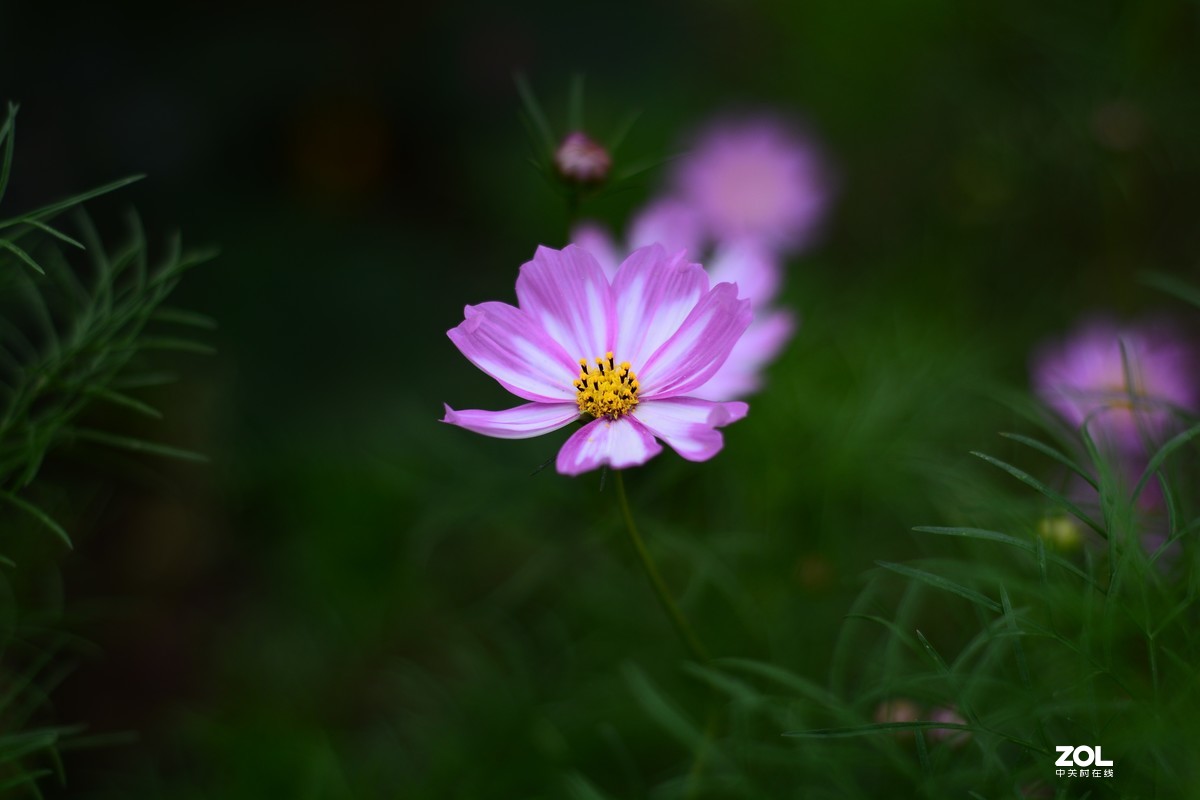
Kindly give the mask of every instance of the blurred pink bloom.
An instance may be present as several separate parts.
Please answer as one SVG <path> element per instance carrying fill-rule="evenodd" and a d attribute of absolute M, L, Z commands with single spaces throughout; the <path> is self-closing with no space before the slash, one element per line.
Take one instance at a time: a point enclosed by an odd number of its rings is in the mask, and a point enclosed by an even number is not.
<path fill-rule="evenodd" d="M 936 742 L 943 741 L 952 746 L 958 747 L 964 745 L 970 738 L 970 731 L 953 728 L 940 728 L 932 727 L 927 729 L 929 737 Z M 948 723 L 958 725 L 966 725 L 967 721 L 954 707 L 940 707 L 930 711 L 930 721 L 942 723 Z"/>
<path fill-rule="evenodd" d="M 793 251 L 808 243 L 821 223 L 830 200 L 831 182 L 826 166 L 814 143 L 783 121 L 767 116 L 720 120 L 702 131 L 687 154 L 680 159 L 673 175 L 673 195 L 699 214 L 707 237 L 716 242 L 750 239 L 779 252 Z"/>
<path fill-rule="evenodd" d="M 622 262 L 610 281 L 593 255 L 577 245 L 558 251 L 543 247 L 522 267 L 516 285 L 518 307 L 495 301 L 465 308 L 465 321 L 447 334 L 467 358 L 512 393 L 530 402 L 505 411 L 455 410 L 446 405 L 445 422 L 498 438 L 528 438 L 560 429 L 582 417 L 592 419 L 569 438 L 559 452 L 555 465 L 560 473 L 574 475 L 605 465 L 618 469 L 639 465 L 661 452 L 656 436 L 687 460 L 704 461 L 714 456 L 724 444 L 718 428 L 746 416 L 748 406 L 740 402 L 712 402 L 693 395 L 722 365 L 750 322 L 749 301 L 737 299 L 736 288 L 727 282 L 712 286 L 701 266 L 687 262 L 682 252 L 671 257 L 658 245 L 638 249 Z"/>
<path fill-rule="evenodd" d="M 914 701 L 903 697 L 897 697 L 882 701 L 876 708 L 874 714 L 874 721 L 881 724 L 890 723 L 903 723 L 914 722 L 920 719 L 921 713 L 920 709 Z M 897 729 L 892 734 L 898 738 L 913 738 L 913 729 Z"/>
<path fill-rule="evenodd" d="M 792 312 L 768 307 L 778 292 L 782 276 L 778 257 L 757 242 L 743 239 L 720 244 L 707 261 L 710 280 L 715 283 L 729 282 L 738 285 L 738 297 L 752 302 L 754 321 L 735 347 L 735 352 L 706 384 L 693 392 L 693 396 L 714 400 L 728 400 L 747 396 L 762 387 L 762 371 L 775 359 L 794 333 L 798 322 Z M 671 199 L 655 201 L 634 216 L 630 226 L 629 249 L 660 243 L 670 253 L 685 251 L 691 258 L 698 258 L 701 253 L 699 219 L 687 206 Z M 623 249 L 602 225 L 586 221 L 572 231 L 573 240 L 593 253 L 610 279 L 615 275 Z"/>
<path fill-rule="evenodd" d="M 1195 353 L 1172 329 L 1159 323 L 1123 327 L 1104 319 L 1096 319 L 1079 326 L 1066 340 L 1046 344 L 1034 354 L 1031 370 L 1034 388 L 1039 397 L 1071 425 L 1081 429 L 1086 423 L 1088 433 L 1099 442 L 1129 454 L 1143 453 L 1147 439 L 1157 444 L 1177 427 L 1180 411 L 1195 412 L 1198 400 Z"/>
<path fill-rule="evenodd" d="M 605 148 L 581 131 L 576 131 L 567 135 L 554 153 L 554 164 L 561 175 L 569 181 L 582 184 L 601 183 L 607 176 L 612 166 L 611 157 Z"/>
<path fill-rule="evenodd" d="M 1143 550 L 1147 556 L 1155 556 L 1162 547 L 1166 546 L 1155 562 L 1157 569 L 1164 574 L 1172 570 L 1182 554 L 1182 543 L 1178 540 L 1168 543 L 1170 536 L 1170 520 L 1161 486 L 1157 478 L 1151 478 L 1145 485 L 1133 505 L 1133 522 Z M 1131 495 L 1147 464 L 1147 458 L 1141 454 L 1117 453 L 1117 460 L 1114 465 L 1117 480 L 1116 491 L 1127 496 Z M 1096 488 L 1078 476 L 1074 476 L 1068 486 L 1067 495 L 1079 508 L 1096 520 L 1104 520 L 1103 504 Z M 1092 548 L 1105 549 L 1103 540 L 1088 529 L 1085 540 Z"/>

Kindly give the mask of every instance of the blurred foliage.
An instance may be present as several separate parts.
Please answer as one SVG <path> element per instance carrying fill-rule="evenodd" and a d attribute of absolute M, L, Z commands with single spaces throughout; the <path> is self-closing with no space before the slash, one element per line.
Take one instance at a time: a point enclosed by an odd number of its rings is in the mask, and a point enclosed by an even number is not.
<path fill-rule="evenodd" d="M 207 318 L 163 305 L 185 270 L 205 259 L 202 254 L 184 254 L 174 242 L 159 267 L 148 265 L 147 244 L 136 216 L 130 218 L 132 234 L 129 244 L 110 254 L 81 204 L 132 183 L 133 177 L 0 221 L 0 495 L 5 536 L 0 589 L 0 790 L 21 790 L 38 797 L 37 781 L 52 775 L 65 786 L 62 749 L 119 740 L 110 735 L 84 738 L 85 725 L 57 725 L 51 693 L 70 673 L 72 664 L 93 647 L 73 633 L 63 617 L 55 552 L 39 534 L 48 532 L 69 549 L 72 538 L 48 507 L 77 514 L 84 510 L 67 496 L 68 485 L 42 476 L 48 455 L 89 444 L 193 460 L 204 460 L 191 452 L 95 427 L 86 414 L 93 405 L 106 405 L 154 419 L 163 417 L 160 411 L 127 392 L 171 382 L 171 375 L 152 371 L 147 353 L 154 349 L 208 351 L 192 339 L 150 335 L 150 324 L 212 328 Z M 5 195 L 13 161 L 17 107 L 11 104 L 0 132 L 0 198 Z M 49 223 L 72 211 L 81 242 Z M 90 256 L 90 270 L 80 270 L 61 250 L 64 245 Z"/>

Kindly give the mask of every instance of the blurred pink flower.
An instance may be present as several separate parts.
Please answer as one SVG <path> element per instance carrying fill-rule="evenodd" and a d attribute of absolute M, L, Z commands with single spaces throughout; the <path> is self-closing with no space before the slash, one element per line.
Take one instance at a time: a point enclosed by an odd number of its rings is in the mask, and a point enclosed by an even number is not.
<path fill-rule="evenodd" d="M 576 131 L 567 135 L 554 153 L 554 163 L 561 176 L 570 182 L 582 184 L 593 184 L 602 182 L 607 176 L 612 166 L 611 157 L 605 148 L 581 131 Z"/>
<path fill-rule="evenodd" d="M 752 303 L 755 319 L 735 347 L 735 351 L 716 374 L 692 395 L 703 399 L 724 400 L 744 397 L 762 388 L 762 371 L 775 359 L 794 333 L 798 321 L 789 310 L 771 309 L 769 305 L 778 292 L 782 277 L 778 257 L 755 241 L 745 239 L 723 243 L 706 260 L 710 281 L 736 283 L 739 297 Z M 685 251 L 692 258 L 700 258 L 702 251 L 699 219 L 689 207 L 675 200 L 661 198 L 634 215 L 627 244 L 630 249 L 658 243 L 671 253 Z M 584 222 L 572 231 L 572 240 L 594 253 L 608 277 L 614 277 L 620 262 L 620 253 L 624 250 L 604 227 L 594 222 Z"/>
<path fill-rule="evenodd" d="M 623 261 L 610 280 L 593 254 L 575 245 L 558 251 L 542 247 L 522 268 L 516 284 L 518 307 L 495 301 L 465 308 L 465 320 L 447 335 L 467 358 L 512 393 L 531 402 L 503 411 L 446 409 L 445 422 L 498 438 L 527 438 L 557 430 L 583 417 L 592 419 L 567 439 L 555 461 L 559 473 L 574 475 L 605 465 L 618 469 L 642 464 L 662 451 L 657 436 L 687 460 L 704 461 L 714 456 L 724 445 L 718 428 L 746 416 L 748 406 L 741 402 L 712 402 L 693 395 L 722 365 L 750 322 L 749 301 L 737 299 L 736 287 L 726 282 L 712 286 L 701 266 L 687 262 L 682 252 L 671 257 L 658 245 L 639 249 Z"/>
<path fill-rule="evenodd" d="M 941 741 L 955 747 L 964 745 L 970 739 L 970 731 L 954 728 L 942 728 L 932 727 L 927 729 L 929 737 L 936 742 Z M 966 725 L 967 721 L 954 707 L 940 707 L 932 710 L 930 714 L 930 721 L 958 725 Z"/>
<path fill-rule="evenodd" d="M 1098 442 L 1131 455 L 1145 451 L 1146 438 L 1157 444 L 1177 426 L 1180 411 L 1195 412 L 1198 400 L 1195 353 L 1171 328 L 1162 324 L 1120 326 L 1110 320 L 1094 319 L 1080 326 L 1065 340 L 1044 345 L 1034 355 L 1031 369 L 1033 386 L 1038 396 L 1072 426 L 1083 428 Z"/>
<path fill-rule="evenodd" d="M 896 697 L 881 701 L 874 711 L 874 721 L 881 724 L 914 722 L 920 719 L 921 713 L 920 709 L 914 701 L 903 697 Z M 903 739 L 911 739 L 913 735 L 913 729 L 897 729 L 892 732 L 895 737 Z"/>
<path fill-rule="evenodd" d="M 705 236 L 714 241 L 751 239 L 778 252 L 793 251 L 808 243 L 823 219 L 832 192 L 829 171 L 814 142 L 783 121 L 770 116 L 725 119 L 712 124 L 702 131 L 674 169 L 672 195 L 695 210 L 704 225 Z"/>

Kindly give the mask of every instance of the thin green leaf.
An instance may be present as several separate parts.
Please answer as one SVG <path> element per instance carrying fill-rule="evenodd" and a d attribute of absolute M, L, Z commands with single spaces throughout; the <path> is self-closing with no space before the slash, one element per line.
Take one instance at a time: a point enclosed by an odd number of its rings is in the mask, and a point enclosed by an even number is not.
<path fill-rule="evenodd" d="M 749 659 L 735 658 L 722 658 L 714 661 L 715 664 L 741 670 L 774 682 L 792 690 L 824 707 L 840 707 L 840 701 L 824 687 L 775 665 Z"/>
<path fill-rule="evenodd" d="M 1100 535 L 1107 539 L 1107 533 L 1102 526 L 1062 495 L 1022 470 L 990 455 L 977 451 L 971 451 L 971 454 L 1007 472 L 1015 478 L 1041 493 L 1064 508 L 1094 530 Z"/>
<path fill-rule="evenodd" d="M 54 774 L 53 770 L 45 769 L 39 769 L 33 771 L 24 773 L 6 780 L 0 781 L 0 791 L 3 791 L 31 784 L 43 778 Z"/>
<path fill-rule="evenodd" d="M 64 528 L 40 508 L 10 492 L 0 492 L 0 497 L 6 500 L 15 507 L 25 512 L 37 520 L 57 536 L 69 548 L 73 549 L 73 543 Z"/>
<path fill-rule="evenodd" d="M 5 121 L 0 129 L 0 139 L 4 144 L 3 160 L 0 164 L 0 200 L 2 200 L 7 188 L 11 173 L 11 166 L 15 142 L 15 125 L 18 108 L 15 104 L 9 103 Z"/>
<path fill-rule="evenodd" d="M 73 432 L 78 439 L 129 451 L 149 454 L 189 461 L 207 463 L 210 459 L 205 455 L 187 450 L 138 439 L 111 434 L 103 431 L 83 428 L 76 428 Z"/>
<path fill-rule="evenodd" d="M 178 374 L 167 372 L 148 373 L 136 374 L 114 379 L 111 384 L 116 389 L 134 389 L 160 386 L 176 382 L 178 378 Z"/>
<path fill-rule="evenodd" d="M 625 117 L 609 139 L 608 148 L 610 155 L 614 155 L 626 139 L 628 135 L 641 115 L 641 111 L 632 111 Z"/>
<path fill-rule="evenodd" d="M 891 620 L 881 616 L 867 614 L 849 613 L 843 616 L 843 620 L 860 620 L 873 622 L 887 629 L 900 641 L 907 645 L 915 652 L 919 652 L 919 646 L 917 642 L 907 631 Z"/>
<path fill-rule="evenodd" d="M 961 730 L 971 732 L 977 730 L 971 726 L 957 723 L 933 721 L 913 721 L 909 722 L 896 722 L 874 723 L 859 726 L 839 728 L 817 729 L 805 731 L 783 731 L 782 736 L 794 738 L 849 738 L 901 731 L 910 731 L 934 729 Z"/>
<path fill-rule="evenodd" d="M 585 778 L 577 773 L 570 773 L 564 780 L 568 797 L 572 800 L 607 800 L 607 797 Z"/>
<path fill-rule="evenodd" d="M 1001 606 L 981 593 L 938 575 L 905 565 L 884 561 L 876 561 L 877 564 L 885 569 L 916 580 L 935 588 L 955 594 L 975 604 L 994 612 L 1001 612 Z"/>
<path fill-rule="evenodd" d="M 663 696 L 641 669 L 627 662 L 622 668 L 625 679 L 640 706 L 668 733 L 687 748 L 694 749 L 703 742 L 703 735 L 674 705 Z"/>
<path fill-rule="evenodd" d="M 1131 501 L 1135 503 L 1150 479 L 1172 453 L 1200 434 L 1200 425 L 1196 425 L 1176 435 L 1166 442 L 1154 455 L 1148 463 L 1133 491 Z"/>
<path fill-rule="evenodd" d="M 12 242 L 6 239 L 0 239 L 0 247 L 11 252 L 31 268 L 40 274 L 45 274 L 45 270 L 24 250 Z"/>
<path fill-rule="evenodd" d="M 1030 541 L 1002 533 L 983 529 L 964 527 L 917 526 L 911 529 L 917 532 L 973 539 L 994 542 L 1008 545 L 1036 555 L 1040 566 L 1044 572 L 1047 555 L 1040 538 Z M 1049 556 L 1049 561 L 1083 579 L 1097 588 L 1099 588 L 1089 576 L 1068 560 L 1055 556 Z"/>
<path fill-rule="evenodd" d="M 214 330 L 218 327 L 216 321 L 211 317 L 198 313 L 171 307 L 160 307 L 152 314 L 152 318 L 162 322 L 184 325 L 209 330 Z"/>
<path fill-rule="evenodd" d="M 101 186 L 15 217 L 0 221 L 0 229 L 20 224 L 27 224 L 31 219 L 44 220 L 66 210 L 79 205 L 89 200 L 112 192 L 145 178 L 142 173 L 117 180 Z"/>
<path fill-rule="evenodd" d="M 162 412 L 146 403 L 116 391 L 99 387 L 93 387 L 86 391 L 88 395 L 131 410 L 154 419 L 161 419 L 163 416 Z"/>
<path fill-rule="evenodd" d="M 546 152 L 552 154 L 558 146 L 549 122 L 536 97 L 523 74 L 517 72 L 514 76 L 515 84 L 526 113 L 535 128 L 537 135 L 541 137 Z"/>
<path fill-rule="evenodd" d="M 1160 290 L 1194 306 L 1200 308 L 1200 290 L 1191 285 L 1172 276 L 1156 272 L 1144 272 L 1139 277 L 1141 284 Z"/>
<path fill-rule="evenodd" d="M 1001 432 L 1000 436 L 1025 445 L 1057 461 L 1085 480 L 1094 488 L 1098 489 L 1099 485 L 1094 478 L 1075 462 L 1060 451 L 1042 442 L 1020 434 Z"/>
<path fill-rule="evenodd" d="M 585 79 L 583 74 L 574 74 L 572 78 L 568 95 L 568 128 L 572 131 L 582 131 L 584 127 L 584 85 Z"/>
<path fill-rule="evenodd" d="M 915 632 L 917 637 L 926 653 L 931 659 L 940 672 L 944 675 L 950 674 L 950 668 L 942 657 L 918 628 Z"/>
<path fill-rule="evenodd" d="M 718 670 L 690 662 L 683 665 L 684 671 L 694 676 L 746 706 L 756 706 L 762 701 L 762 697 L 747 684 Z"/>
<path fill-rule="evenodd" d="M 81 250 L 86 249 L 82 243 L 49 225 L 34 219 L 24 220 L 24 224 L 28 225 L 42 231 L 63 242 Z"/>
<path fill-rule="evenodd" d="M 174 337 L 142 337 L 136 344 L 136 349 L 150 349 L 171 350 L 208 355 L 214 354 L 217 350 L 212 346 L 186 339 Z"/>

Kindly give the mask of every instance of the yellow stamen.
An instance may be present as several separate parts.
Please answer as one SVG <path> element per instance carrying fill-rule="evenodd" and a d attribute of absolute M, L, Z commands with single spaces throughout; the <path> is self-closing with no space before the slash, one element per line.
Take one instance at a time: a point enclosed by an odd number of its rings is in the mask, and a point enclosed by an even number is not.
<path fill-rule="evenodd" d="M 586 358 L 579 359 L 580 373 L 574 384 L 577 391 L 577 402 L 580 412 L 597 418 L 604 417 L 614 420 L 631 411 L 638 404 L 639 383 L 628 361 L 616 363 L 613 352 L 608 351 L 603 358 L 597 357 L 591 365 Z"/>

